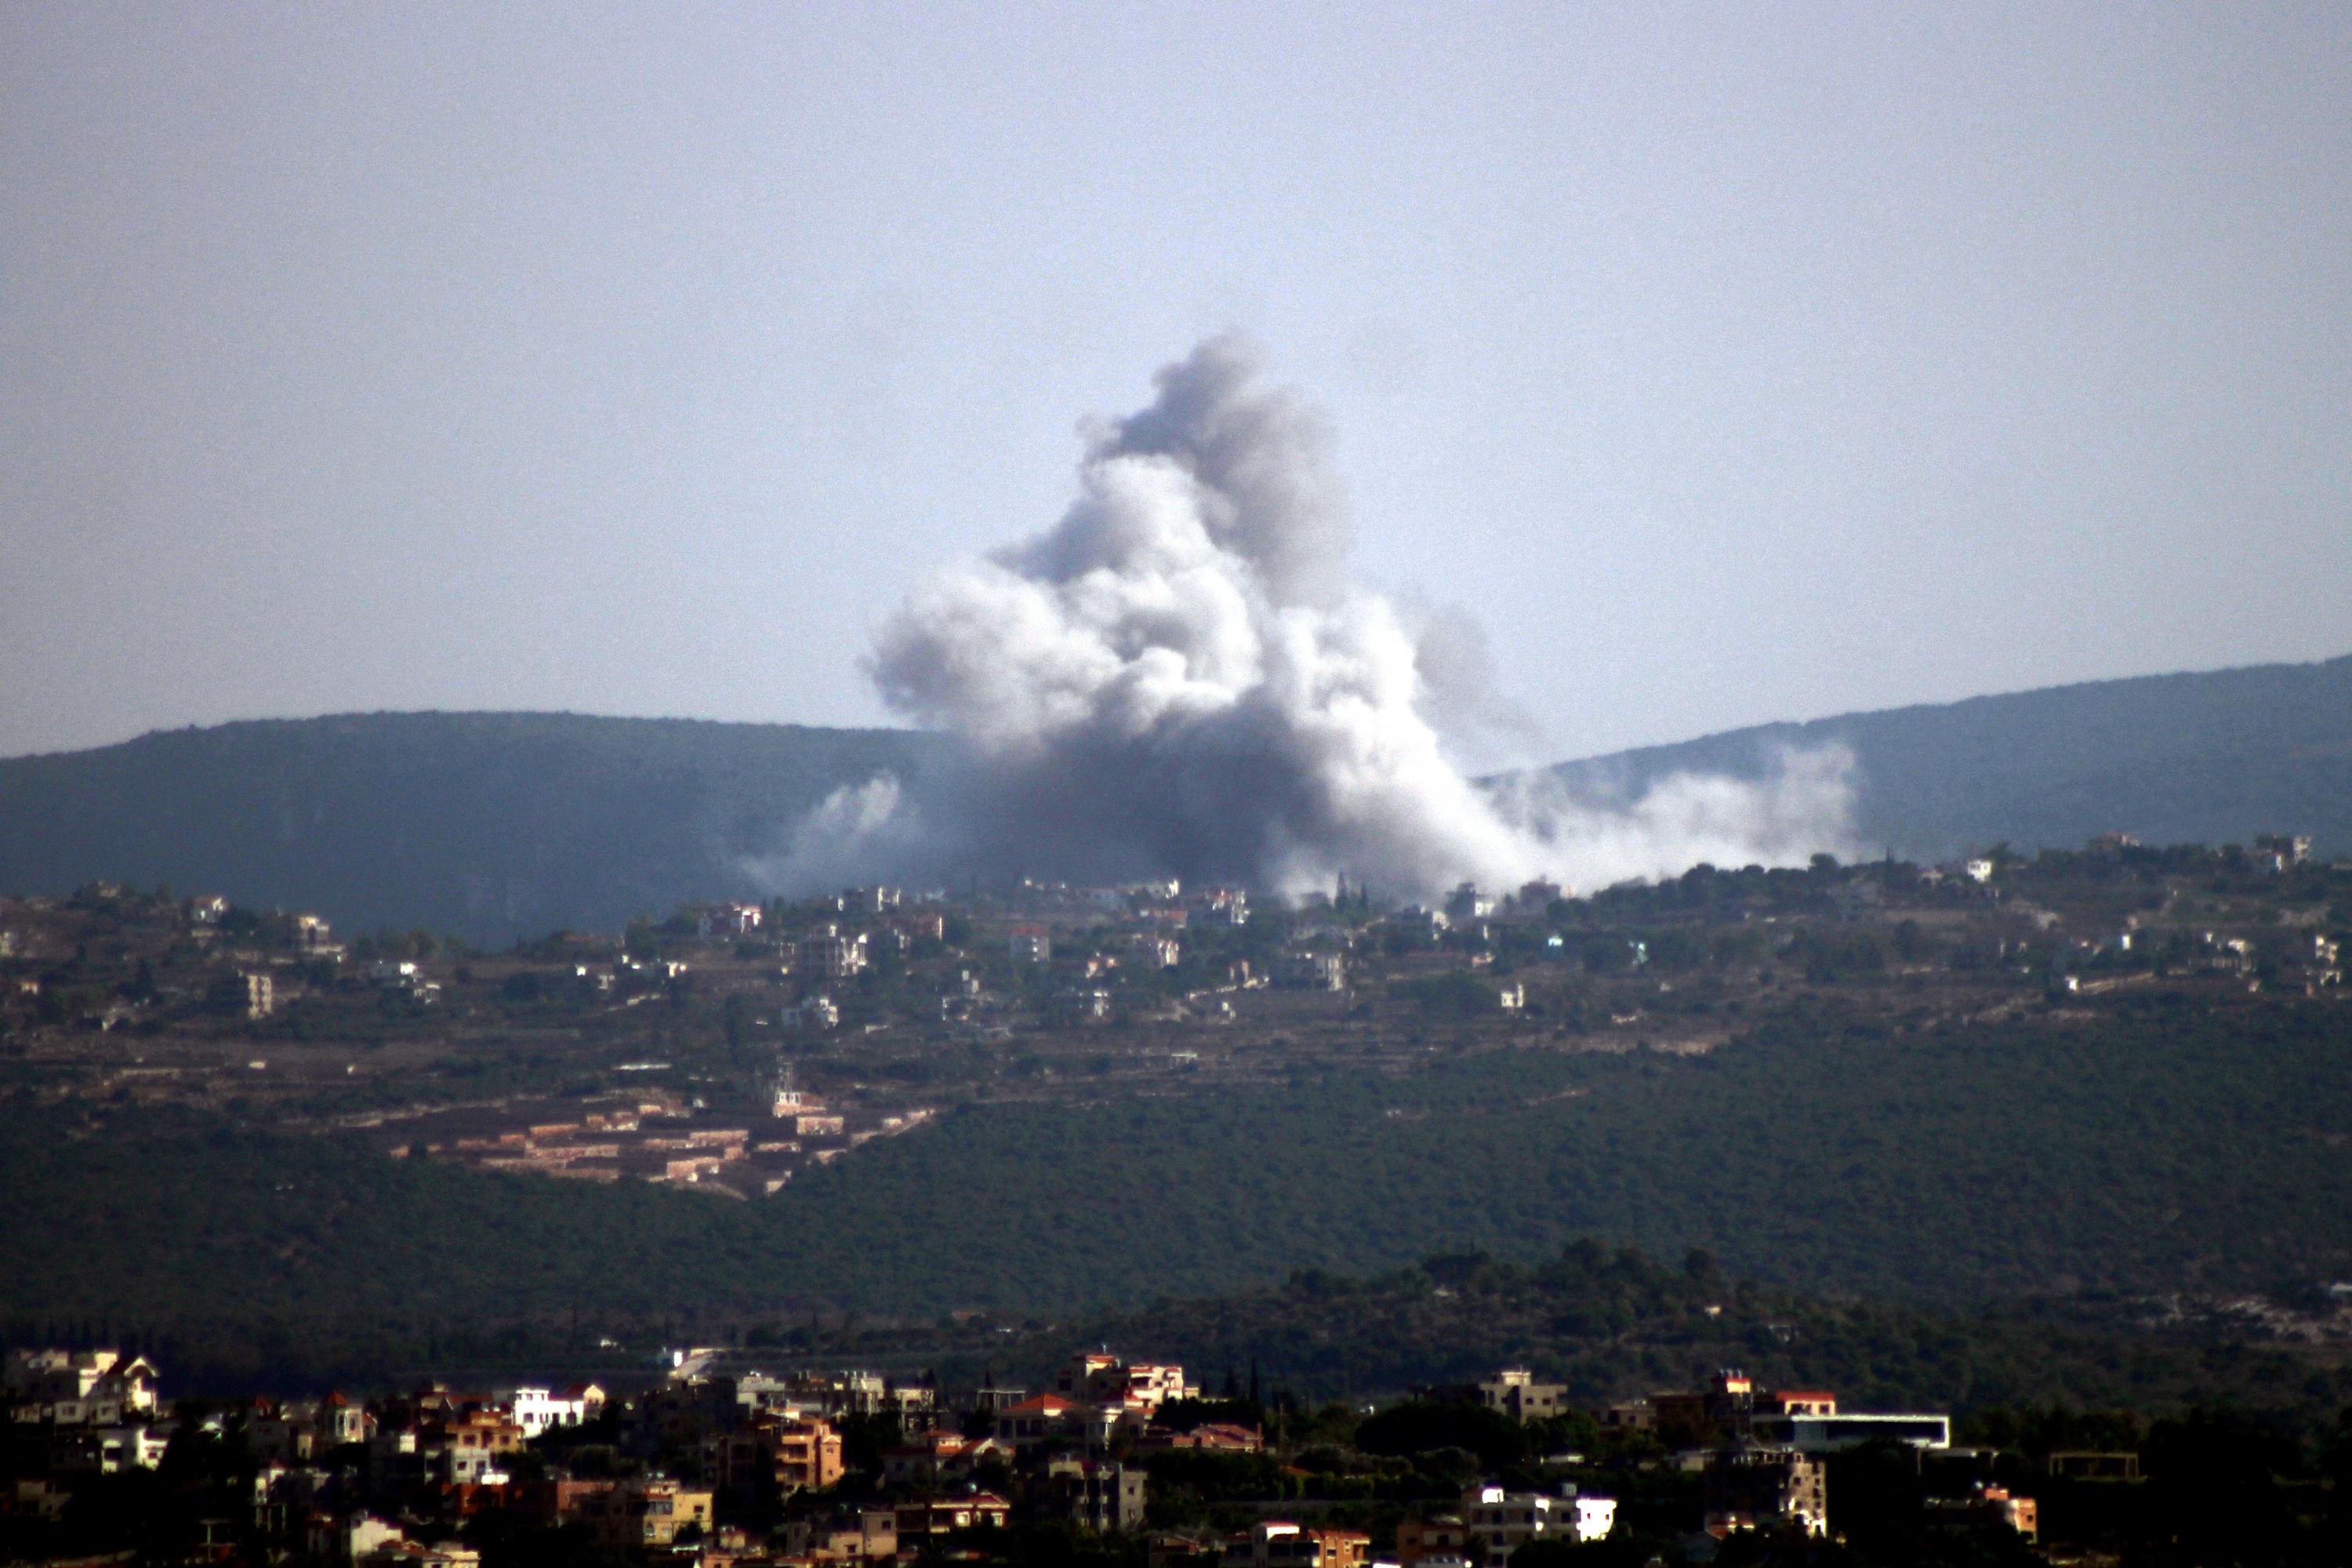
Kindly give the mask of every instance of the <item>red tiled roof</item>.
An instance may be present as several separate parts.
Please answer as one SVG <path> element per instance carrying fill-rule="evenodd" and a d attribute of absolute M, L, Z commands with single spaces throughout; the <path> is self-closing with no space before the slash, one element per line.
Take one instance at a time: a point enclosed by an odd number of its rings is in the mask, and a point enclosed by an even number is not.
<path fill-rule="evenodd" d="M 1041 1394 L 1008 1408 L 1005 1414 L 1064 1414 L 1076 1406 L 1073 1402 L 1052 1394 Z"/>

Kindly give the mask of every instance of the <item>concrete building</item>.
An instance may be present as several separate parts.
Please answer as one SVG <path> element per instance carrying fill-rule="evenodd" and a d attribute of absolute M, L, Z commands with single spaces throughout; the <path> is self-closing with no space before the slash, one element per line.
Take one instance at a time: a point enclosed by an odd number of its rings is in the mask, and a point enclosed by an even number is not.
<path fill-rule="evenodd" d="M 1921 1448 L 1940 1450 L 1950 1447 L 1949 1415 L 1936 1414 L 1829 1414 L 1756 1415 L 1749 1423 L 1749 1432 L 1759 1442 L 1810 1454 L 1833 1453 L 1874 1442 L 1890 1441 Z"/>
<path fill-rule="evenodd" d="M 895 1508 L 868 1508 L 858 1513 L 792 1521 L 786 1527 L 786 1556 L 820 1563 L 879 1563 L 895 1560 L 898 1553 L 898 1516 Z"/>
<path fill-rule="evenodd" d="M 672 1546 L 679 1531 L 691 1525 L 707 1535 L 712 1521 L 713 1493 L 707 1489 L 688 1488 L 667 1477 L 643 1476 L 625 1479 L 602 1497 L 602 1511 L 592 1517 L 600 1541 L 608 1545 L 632 1548 Z"/>
<path fill-rule="evenodd" d="M 756 931 L 761 927 L 764 912 L 760 904 L 744 902 L 727 902 L 702 907 L 696 914 L 697 933 L 702 937 L 744 935 Z"/>
<path fill-rule="evenodd" d="M 1071 1401 L 1096 1405 L 1139 1405 L 1148 1412 L 1154 1412 L 1169 1399 L 1197 1399 L 1201 1394 L 1198 1385 L 1187 1384 L 1181 1365 L 1156 1363 L 1128 1363 L 1108 1352 L 1082 1352 L 1068 1359 L 1055 1374 L 1054 1392 Z"/>
<path fill-rule="evenodd" d="M 994 1437 L 1001 1445 L 1016 1449 L 1038 1444 L 1049 1438 L 1069 1435 L 1077 1425 L 1081 1415 L 1076 1402 L 1053 1394 L 1042 1394 L 997 1410 L 994 1425 Z"/>
<path fill-rule="evenodd" d="M 869 963 L 868 938 L 866 932 L 847 933 L 829 921 L 802 939 L 796 948 L 796 967 L 799 973 L 836 980 L 849 978 L 864 971 Z"/>
<path fill-rule="evenodd" d="M 511 1415 L 525 1441 L 533 1440 L 552 1428 L 575 1426 L 596 1419 L 602 1413 L 604 1401 L 604 1390 L 596 1384 L 583 1383 L 558 1392 L 542 1387 L 521 1387 L 515 1390 L 510 1405 Z"/>
<path fill-rule="evenodd" d="M 1548 1540 L 1579 1543 L 1602 1539 L 1613 1529 L 1616 1503 L 1613 1498 L 1580 1496 L 1572 1487 L 1557 1495 L 1537 1492 L 1511 1492 L 1499 1485 L 1470 1488 L 1464 1494 L 1461 1516 L 1467 1539 L 1465 1560 L 1480 1568 L 1500 1568 L 1518 1548 L 1532 1541 Z"/>
<path fill-rule="evenodd" d="M 1081 1528 L 1099 1531 L 1128 1531 L 1139 1528 L 1144 1521 L 1146 1476 L 1141 1467 L 1093 1458 L 1064 1458 L 1049 1461 L 1045 1479 L 1051 1508 Z"/>
<path fill-rule="evenodd" d="M 1466 1568 L 1468 1546 L 1467 1531 L 1460 1515 L 1441 1513 L 1424 1517 L 1411 1517 L 1400 1521 L 1396 1534 L 1398 1568 Z"/>
<path fill-rule="evenodd" d="M 1261 1523 L 1246 1534 L 1227 1541 L 1219 1560 L 1229 1568 L 1243 1564 L 1252 1568 L 1364 1568 L 1370 1562 L 1370 1537 L 1358 1531 L 1312 1528 L 1279 1519 Z"/>
<path fill-rule="evenodd" d="M 844 1472 L 843 1438 L 823 1417 L 763 1415 L 754 1417 L 750 1425 L 728 1434 L 719 1444 L 719 1468 L 721 1483 L 731 1491 L 763 1497 L 784 1497 L 801 1491 L 825 1490 L 838 1483 Z"/>
<path fill-rule="evenodd" d="M 1318 952 L 1293 955 L 1285 962 L 1282 973 L 1286 984 L 1301 988 L 1328 992 L 1339 992 L 1347 989 L 1345 955 L 1336 952 Z"/>
<path fill-rule="evenodd" d="M 1710 1454 L 1704 1474 L 1704 1525 L 1711 1532 L 1795 1527 L 1812 1536 L 1827 1531 L 1826 1470 L 1822 1458 L 1791 1449 L 1743 1443 Z"/>
<path fill-rule="evenodd" d="M 1010 1505 L 1006 1499 L 991 1492 L 982 1491 L 955 1497 L 920 1500 L 899 1503 L 896 1510 L 897 1532 L 902 1542 L 910 1537 L 921 1542 L 924 1538 L 979 1528 L 1003 1529 L 1009 1523 Z"/>
<path fill-rule="evenodd" d="M 1486 1407 L 1509 1415 L 1512 1419 L 1522 1422 L 1558 1416 L 1568 1407 L 1566 1385 L 1538 1382 L 1528 1368 L 1507 1368 L 1475 1386 L 1479 1400 Z"/>

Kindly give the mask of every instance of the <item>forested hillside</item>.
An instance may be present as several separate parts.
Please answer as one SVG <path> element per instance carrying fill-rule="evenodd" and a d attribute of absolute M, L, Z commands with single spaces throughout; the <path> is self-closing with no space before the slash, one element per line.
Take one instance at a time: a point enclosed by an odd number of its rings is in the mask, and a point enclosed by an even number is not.
<path fill-rule="evenodd" d="M 917 781 L 943 756 L 944 743 L 922 733 L 522 713 L 352 715 L 160 732 L 101 750 L 0 761 L 0 889 L 58 892 L 99 878 L 221 893 L 241 903 L 316 910 L 345 928 L 420 927 L 488 942 L 562 928 L 617 931 L 637 914 L 667 912 L 683 900 L 751 895 L 741 858 L 777 853 L 795 821 L 833 790 L 887 771 Z"/>
<path fill-rule="evenodd" d="M 2326 661 L 2107 681 L 1749 729 L 1560 765 L 1554 772 L 1580 795 L 1607 800 L 1636 794 L 1652 780 L 1679 771 L 1759 775 L 1782 749 L 1845 745 L 1857 760 L 1859 841 L 1911 858 L 1936 860 L 2005 841 L 2021 849 L 2074 847 L 2105 831 L 2130 832 L 2147 843 L 2245 842 L 2260 832 L 2310 833 L 2320 855 L 2352 854 L 2352 655 Z"/>
<path fill-rule="evenodd" d="M 1730 1279 L 1702 1252 L 1672 1268 L 1636 1252 L 1580 1239 L 1536 1265 L 1506 1264 L 1478 1254 L 1435 1255 L 1417 1266 L 1370 1279 L 1302 1270 L 1279 1285 L 1227 1296 L 1167 1301 L 1085 1324 L 1075 1342 L 1142 1347 L 1202 1373 L 1212 1389 L 1222 1369 L 1252 1368 L 1307 1400 L 1477 1381 L 1502 1365 L 1527 1365 L 1587 1406 L 1657 1388 L 1698 1386 L 1717 1367 L 1739 1366 L 1764 1386 L 1832 1387 L 1853 1408 L 1898 1409 L 2048 1405 L 2146 1411 L 2209 1401 L 2301 1402 L 2328 1418 L 2352 1395 L 2352 1367 L 2320 1374 L 2283 1347 L 2226 1348 L 2195 1326 L 2152 1333 L 2099 1305 L 2042 1301 L 1955 1313 L 1884 1300 L 1826 1300 L 1800 1290 Z M 1045 1364 L 1011 1368 L 1035 1376 Z"/>
<path fill-rule="evenodd" d="M 15 1219 L 0 1230 L 0 1321 L 96 1320 L 321 1345 L 444 1327 L 710 1311 L 930 1313 L 968 1307 L 1052 1314 L 1255 1285 L 1304 1268 L 1361 1275 L 1470 1247 L 1525 1262 L 1588 1235 L 1673 1258 L 1702 1247 L 1734 1277 L 1957 1307 L 2023 1292 L 2231 1288 L 2352 1276 L 2352 1016 L 2340 1007 L 2256 1000 L 1905 1032 L 1801 1007 L 1704 1057 L 1524 1050 L 1481 1055 L 1403 1079 L 1316 1071 L 1282 1087 L 1205 1098 L 980 1106 L 814 1172 L 764 1204 L 395 1163 L 359 1142 L 123 1112 L 96 1131 L 26 1119 L 0 1130 L 0 1176 Z"/>

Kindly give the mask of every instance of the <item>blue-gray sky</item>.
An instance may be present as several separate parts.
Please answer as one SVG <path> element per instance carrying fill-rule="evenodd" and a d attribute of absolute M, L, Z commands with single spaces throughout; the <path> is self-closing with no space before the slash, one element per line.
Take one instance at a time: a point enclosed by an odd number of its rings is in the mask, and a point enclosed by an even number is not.
<path fill-rule="evenodd" d="M 871 628 L 926 572 L 1045 527 L 1070 500 L 1077 418 L 1139 407 L 1155 367 L 1238 325 L 1331 419 L 1366 577 L 1479 618 L 1505 693 L 1541 726 L 1535 753 L 1571 755 L 1751 722 L 2130 673 L 2335 655 L 2352 647 L 2352 8 L 1956 5 L 153 6 L 25 4 L 0 8 L 0 754 L 87 744 L 184 722 L 376 708 L 537 708 L 852 724 L 887 718 L 858 667 Z"/>

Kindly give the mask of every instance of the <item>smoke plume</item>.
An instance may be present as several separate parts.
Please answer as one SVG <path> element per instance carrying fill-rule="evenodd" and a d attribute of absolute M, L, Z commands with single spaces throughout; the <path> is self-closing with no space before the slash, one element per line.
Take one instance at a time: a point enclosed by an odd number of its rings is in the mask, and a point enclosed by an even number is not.
<path fill-rule="evenodd" d="M 1292 891 L 1348 877 L 1423 896 L 1465 879 L 1506 888 L 1541 875 L 1586 887 L 1696 864 L 1786 863 L 1845 839 L 1848 760 L 1831 755 L 1789 759 L 1762 783 L 1677 775 L 1614 807 L 1571 801 L 1542 774 L 1489 790 L 1456 771 L 1440 741 L 1442 715 L 1501 706 L 1480 689 L 1484 647 L 1458 616 L 1412 615 L 1347 577 L 1348 530 L 1320 421 L 1288 393 L 1265 386 L 1251 346 L 1232 336 L 1212 339 L 1157 376 L 1158 397 L 1141 412 L 1088 431 L 1076 502 L 1052 529 L 925 584 L 878 628 L 868 669 L 889 705 L 910 720 L 962 736 L 976 760 L 962 797 L 947 812 L 929 804 L 928 848 L 982 869 L 1092 879 L 1160 873 Z M 805 824 L 794 858 L 814 860 L 845 826 L 860 841 L 889 837 L 894 795 L 877 786 L 827 804 L 830 822 Z"/>

